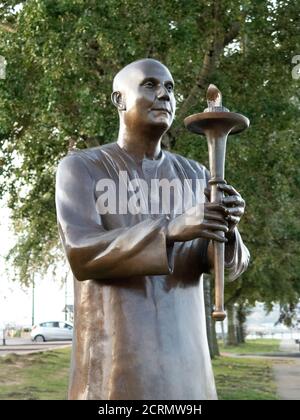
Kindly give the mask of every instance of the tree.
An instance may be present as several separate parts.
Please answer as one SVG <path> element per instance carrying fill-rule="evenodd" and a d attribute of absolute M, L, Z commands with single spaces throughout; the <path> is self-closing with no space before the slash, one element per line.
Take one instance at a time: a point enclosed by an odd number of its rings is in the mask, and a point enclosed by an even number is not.
<path fill-rule="evenodd" d="M 236 330 L 236 320 L 235 307 L 233 303 L 227 305 L 227 335 L 226 344 L 229 346 L 233 346 L 238 345 Z"/>
<path fill-rule="evenodd" d="M 298 215 L 300 178 L 298 164 L 300 152 L 299 140 L 299 82 L 292 78 L 292 57 L 299 53 L 299 2 L 295 0 L 263 1 L 239 1 L 169 0 L 141 2 L 134 0 L 92 0 L 87 3 L 82 0 L 0 1 L 0 53 L 7 61 L 6 80 L 0 80 L 0 129 L 2 180 L 2 195 L 8 194 L 18 242 L 10 254 L 10 260 L 17 269 L 22 282 L 27 280 L 29 271 L 46 269 L 60 259 L 54 201 L 54 180 L 57 163 L 70 147 L 81 148 L 114 140 L 117 132 L 117 116 L 109 100 L 113 75 L 125 64 L 141 57 L 157 58 L 169 66 L 175 78 L 178 106 L 177 119 L 164 141 L 167 148 L 207 164 L 206 142 L 187 132 L 182 125 L 183 117 L 205 109 L 205 91 L 210 81 L 221 87 L 226 107 L 241 112 L 250 118 L 252 127 L 242 135 L 229 140 L 227 159 L 227 179 L 241 191 L 248 204 L 241 230 L 252 255 L 252 266 L 242 279 L 229 285 L 226 290 L 226 302 L 254 303 L 256 299 L 267 302 L 294 303 L 299 299 L 300 285 L 298 280 L 300 225 Z"/>
<path fill-rule="evenodd" d="M 217 338 L 216 333 L 215 322 L 211 316 L 213 308 L 211 280 L 210 276 L 205 274 L 203 277 L 203 284 L 204 296 L 205 306 L 206 326 L 208 342 L 210 354 L 211 358 L 213 358 L 220 355 Z"/>
<path fill-rule="evenodd" d="M 246 329 L 245 322 L 246 324 L 247 315 L 249 315 L 251 311 L 249 311 L 249 310 L 245 304 L 239 304 L 237 308 L 236 315 L 237 327 L 237 341 L 240 345 L 240 343 L 245 343 L 246 333 Z"/>

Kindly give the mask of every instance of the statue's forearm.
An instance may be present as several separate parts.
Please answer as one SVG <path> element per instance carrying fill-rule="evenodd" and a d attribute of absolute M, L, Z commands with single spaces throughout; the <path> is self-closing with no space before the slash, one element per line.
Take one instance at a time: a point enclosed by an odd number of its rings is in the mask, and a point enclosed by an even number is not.
<path fill-rule="evenodd" d="M 61 235 L 70 265 L 75 276 L 78 280 L 99 279 L 106 279 L 124 278 L 133 276 L 144 275 L 169 274 L 171 271 L 169 264 L 169 256 L 167 250 L 165 227 L 163 221 L 158 220 L 154 221 L 150 219 L 131 227 L 111 230 L 104 232 L 97 232 L 86 235 L 82 231 L 77 235 L 73 231 L 73 238 L 66 237 L 60 228 Z"/>

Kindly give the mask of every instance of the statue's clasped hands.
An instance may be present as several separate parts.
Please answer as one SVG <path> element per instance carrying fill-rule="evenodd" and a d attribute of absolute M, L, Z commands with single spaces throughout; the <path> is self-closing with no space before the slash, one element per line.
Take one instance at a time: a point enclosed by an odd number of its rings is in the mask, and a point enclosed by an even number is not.
<path fill-rule="evenodd" d="M 183 242 L 195 239 L 200 237 L 221 242 L 228 242 L 235 229 L 244 213 L 245 206 L 245 202 L 241 196 L 234 187 L 226 184 L 218 184 L 217 188 L 225 193 L 224 197 L 220 203 L 210 203 L 210 190 L 205 188 L 205 195 L 209 201 L 195 206 L 170 221 L 167 230 L 167 242 L 172 243 L 178 241 Z M 223 236 L 222 232 L 226 233 Z"/>

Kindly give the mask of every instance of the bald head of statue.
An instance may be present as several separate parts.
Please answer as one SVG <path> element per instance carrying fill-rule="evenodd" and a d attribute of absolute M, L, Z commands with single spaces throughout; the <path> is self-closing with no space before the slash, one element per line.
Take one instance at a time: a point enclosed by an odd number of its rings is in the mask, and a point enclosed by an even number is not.
<path fill-rule="evenodd" d="M 169 129 L 173 121 L 175 113 L 176 103 L 174 95 L 174 83 L 173 78 L 168 68 L 155 59 L 143 59 L 131 63 L 118 72 L 114 79 L 113 84 L 112 102 L 119 111 L 120 125 L 124 125 L 128 132 L 133 130 L 146 131 L 151 130 L 155 131 L 159 130 L 162 134 Z"/>

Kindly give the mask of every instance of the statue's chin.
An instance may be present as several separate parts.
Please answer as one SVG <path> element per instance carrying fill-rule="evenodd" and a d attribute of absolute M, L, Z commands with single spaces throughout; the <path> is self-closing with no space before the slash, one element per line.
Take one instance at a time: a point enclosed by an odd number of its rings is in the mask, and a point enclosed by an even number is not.
<path fill-rule="evenodd" d="M 164 131 L 168 130 L 170 128 L 171 124 L 170 118 L 168 117 L 159 117 L 151 120 L 151 126 L 153 126 L 153 128 L 160 128 Z"/>

